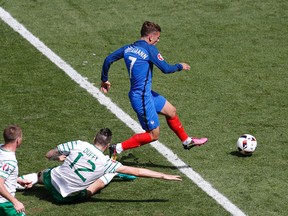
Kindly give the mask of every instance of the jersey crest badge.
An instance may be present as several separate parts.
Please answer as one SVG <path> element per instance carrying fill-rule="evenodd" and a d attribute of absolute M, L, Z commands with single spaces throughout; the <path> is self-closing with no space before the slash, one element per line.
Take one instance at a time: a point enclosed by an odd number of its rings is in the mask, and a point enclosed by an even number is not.
<path fill-rule="evenodd" d="M 157 58 L 161 61 L 165 60 L 164 59 L 160 53 L 158 53 Z"/>
<path fill-rule="evenodd" d="M 5 164 L 2 166 L 1 165 L 1 170 L 5 171 L 6 172 L 10 171 L 9 170 L 9 165 Z"/>

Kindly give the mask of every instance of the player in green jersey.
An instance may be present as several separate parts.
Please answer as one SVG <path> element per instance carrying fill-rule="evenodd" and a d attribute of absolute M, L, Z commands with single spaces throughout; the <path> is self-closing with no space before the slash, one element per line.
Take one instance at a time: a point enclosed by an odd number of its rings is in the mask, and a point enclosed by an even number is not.
<path fill-rule="evenodd" d="M 65 203 L 80 200 L 84 198 L 90 197 L 103 188 L 118 174 L 125 174 L 142 177 L 156 178 L 168 180 L 181 181 L 181 177 L 176 175 L 171 175 L 158 172 L 143 168 L 139 168 L 122 165 L 121 163 L 112 159 L 108 156 L 102 153 L 109 147 L 112 136 L 112 132 L 107 128 L 102 128 L 96 135 L 92 144 L 80 140 L 67 142 L 59 145 L 55 148 L 50 150 L 46 155 L 47 159 L 54 160 L 63 161 L 63 164 L 54 168 L 44 170 L 37 174 L 35 173 L 22 176 L 25 179 L 31 179 L 34 184 L 37 183 L 44 184 L 51 194 L 56 202 Z"/>
<path fill-rule="evenodd" d="M 19 126 L 15 125 L 10 125 L 5 128 L 3 134 L 4 140 L 4 144 L 0 144 L 0 216 L 11 216 L 9 215 L 17 216 L 21 216 L 25 215 L 25 208 L 23 204 L 19 200 L 15 198 L 16 187 L 16 183 L 21 184 L 25 188 L 32 187 L 32 182 L 29 180 L 25 180 L 18 177 L 18 163 L 16 157 L 16 151 L 18 147 L 22 144 L 22 130 Z"/>

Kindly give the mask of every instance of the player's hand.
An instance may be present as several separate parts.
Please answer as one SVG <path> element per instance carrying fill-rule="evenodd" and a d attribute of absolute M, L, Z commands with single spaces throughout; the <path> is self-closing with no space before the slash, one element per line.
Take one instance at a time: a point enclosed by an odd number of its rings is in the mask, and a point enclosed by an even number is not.
<path fill-rule="evenodd" d="M 173 175 L 165 175 L 164 178 L 166 180 L 181 181 L 182 181 L 182 180 L 181 176 Z"/>
<path fill-rule="evenodd" d="M 110 82 L 108 81 L 104 82 L 102 82 L 101 85 L 101 89 L 100 90 L 105 93 L 107 93 L 109 90 L 111 86 Z"/>
<path fill-rule="evenodd" d="M 33 185 L 31 180 L 18 178 L 17 180 L 17 184 L 18 183 L 26 189 L 31 188 Z"/>
<path fill-rule="evenodd" d="M 21 212 L 25 212 L 25 208 L 23 204 L 24 203 L 22 203 L 17 200 L 13 203 L 14 205 L 15 210 L 19 213 Z"/>
<path fill-rule="evenodd" d="M 190 70 L 190 65 L 189 65 L 186 63 L 180 63 L 182 66 L 184 71 L 185 70 Z"/>
<path fill-rule="evenodd" d="M 58 157 L 58 161 L 61 162 L 65 161 L 66 157 L 66 155 L 59 155 Z"/>

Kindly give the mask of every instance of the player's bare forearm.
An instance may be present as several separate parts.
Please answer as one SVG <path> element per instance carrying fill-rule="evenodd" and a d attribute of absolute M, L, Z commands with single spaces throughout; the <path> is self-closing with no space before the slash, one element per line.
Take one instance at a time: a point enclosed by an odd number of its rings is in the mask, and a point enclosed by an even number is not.
<path fill-rule="evenodd" d="M 175 175 L 171 175 L 159 172 L 154 171 L 152 170 L 141 168 L 139 170 L 139 176 L 142 177 L 149 177 L 162 179 L 169 180 L 180 181 L 182 180 L 180 176 Z"/>
<path fill-rule="evenodd" d="M 6 186 L 4 184 L 5 180 L 2 178 L 0 178 L 0 195 L 11 202 L 14 206 L 14 208 L 15 208 L 17 212 L 24 212 L 25 210 L 24 205 L 13 196 L 12 196 L 6 188 Z"/>
<path fill-rule="evenodd" d="M 117 169 L 117 172 L 134 175 L 139 177 L 154 178 L 169 180 L 179 181 L 183 180 L 181 178 L 181 176 L 175 175 L 171 175 L 155 171 L 143 168 L 130 167 L 126 166 L 122 166 Z"/>
<path fill-rule="evenodd" d="M 105 186 L 104 182 L 100 179 L 97 179 L 95 182 L 90 185 L 89 186 L 87 189 L 88 194 L 86 195 L 89 197 L 93 196 L 96 192 L 104 188 Z"/>

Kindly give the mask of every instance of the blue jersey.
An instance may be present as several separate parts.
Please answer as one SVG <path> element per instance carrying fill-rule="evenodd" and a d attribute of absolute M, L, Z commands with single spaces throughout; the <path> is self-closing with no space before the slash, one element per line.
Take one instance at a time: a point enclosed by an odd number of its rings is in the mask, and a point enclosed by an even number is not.
<path fill-rule="evenodd" d="M 108 56 L 105 60 L 102 69 L 102 75 L 101 80 L 104 82 L 108 80 L 108 72 L 111 64 L 119 59 L 124 58 L 130 80 L 131 87 L 130 88 L 130 94 L 136 95 L 143 96 L 143 94 L 150 94 L 152 86 L 153 64 L 157 66 L 163 73 L 171 73 L 182 70 L 183 68 L 181 64 L 169 65 L 163 58 L 159 52 L 155 45 L 150 45 L 144 40 L 139 40 L 130 45 L 126 45 L 117 50 Z"/>
<path fill-rule="evenodd" d="M 139 40 L 130 45 L 125 45 L 111 54 L 105 59 L 102 70 L 101 80 L 104 82 L 108 80 L 108 72 L 111 64 L 120 59 L 124 58 L 130 80 L 130 89 L 129 96 L 132 107 L 137 114 L 137 116 L 141 125 L 144 130 L 149 131 L 157 128 L 160 124 L 157 113 L 160 113 L 166 102 L 165 98 L 157 93 L 152 91 L 152 87 L 153 65 L 155 65 L 164 73 L 171 73 L 182 70 L 183 66 L 180 64 L 171 65 L 166 62 L 161 55 L 155 45 L 150 45 L 144 40 Z"/>

